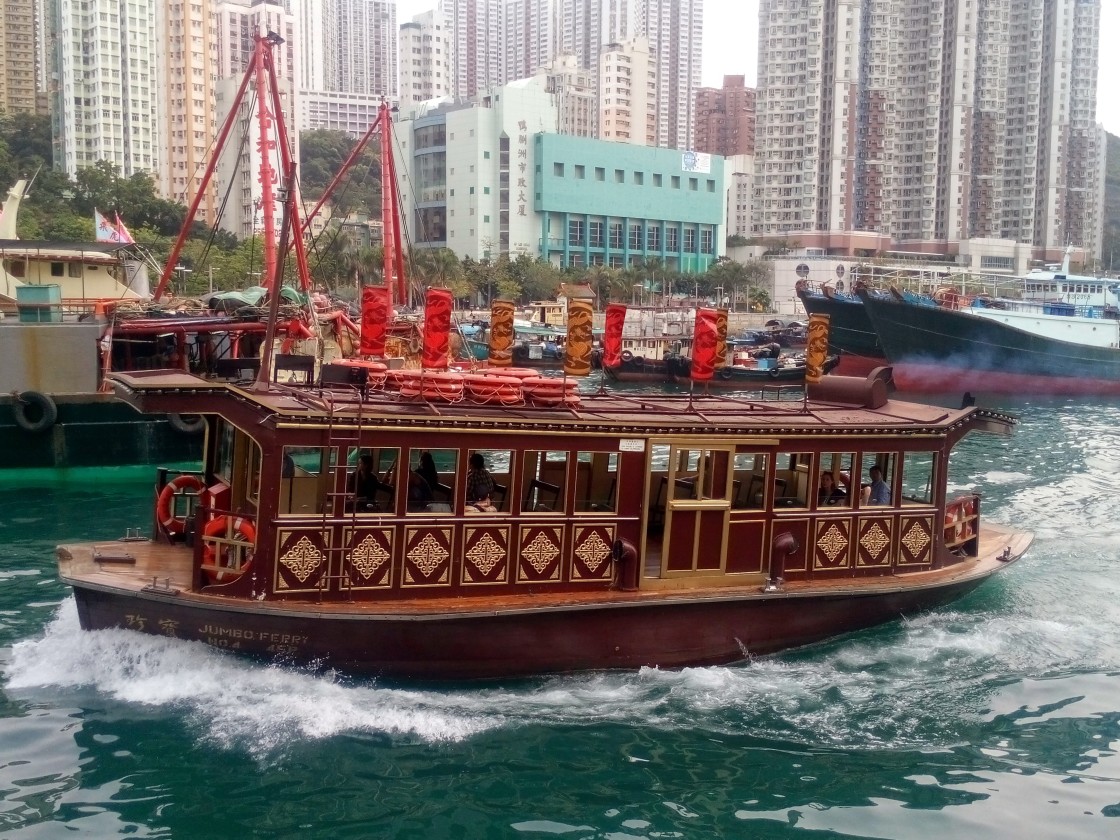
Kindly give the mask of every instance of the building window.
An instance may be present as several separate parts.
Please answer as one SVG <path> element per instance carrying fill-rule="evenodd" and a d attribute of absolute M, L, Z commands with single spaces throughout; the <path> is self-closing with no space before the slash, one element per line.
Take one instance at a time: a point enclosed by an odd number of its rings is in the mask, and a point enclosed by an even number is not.
<path fill-rule="evenodd" d="M 600 221 L 589 222 L 589 243 L 591 247 L 598 248 L 603 247 L 603 223 Z"/>
<path fill-rule="evenodd" d="M 565 168 L 563 163 L 557 162 L 554 165 L 554 175 L 557 177 L 564 177 L 564 170 Z"/>
<path fill-rule="evenodd" d="M 674 252 L 678 250 L 678 230 L 674 227 L 669 227 L 666 231 L 666 251 Z"/>
<path fill-rule="evenodd" d="M 622 249 L 623 245 L 624 229 L 623 223 L 619 222 L 617 223 L 612 223 L 610 229 L 610 247 L 613 249 Z"/>
<path fill-rule="evenodd" d="M 662 179 L 663 181 L 662 175 L 657 173 L 653 173 L 653 186 L 657 187 L 659 188 L 663 186 Z"/>
<path fill-rule="evenodd" d="M 680 176 L 671 176 L 671 188 L 680 190 Z"/>
<path fill-rule="evenodd" d="M 568 233 L 569 239 L 569 245 L 583 245 L 584 235 L 582 220 L 570 220 Z"/>
<path fill-rule="evenodd" d="M 585 179 L 585 165 L 574 165 L 574 178 L 581 180 Z"/>
<path fill-rule="evenodd" d="M 684 251 L 687 253 L 696 253 L 695 231 L 690 228 L 686 228 L 684 232 Z"/>
<path fill-rule="evenodd" d="M 634 180 L 635 185 L 644 185 L 644 172 L 635 171 L 633 174 Z"/>
<path fill-rule="evenodd" d="M 625 183 L 625 174 L 624 170 L 618 169 L 615 172 L 615 179 L 616 183 Z"/>
<path fill-rule="evenodd" d="M 701 230 L 701 252 L 705 254 L 714 254 L 714 232 L 711 230 Z"/>
<path fill-rule="evenodd" d="M 629 249 L 632 251 L 637 251 L 641 250 L 641 243 L 642 239 L 641 234 L 641 225 L 637 224 L 631 224 L 629 234 Z"/>
<path fill-rule="evenodd" d="M 660 228 L 656 226 L 652 226 L 647 229 L 647 236 L 646 238 L 648 251 L 656 251 L 660 250 Z"/>
<path fill-rule="evenodd" d="M 595 179 L 598 181 L 605 181 L 605 168 L 601 167 L 595 167 Z"/>

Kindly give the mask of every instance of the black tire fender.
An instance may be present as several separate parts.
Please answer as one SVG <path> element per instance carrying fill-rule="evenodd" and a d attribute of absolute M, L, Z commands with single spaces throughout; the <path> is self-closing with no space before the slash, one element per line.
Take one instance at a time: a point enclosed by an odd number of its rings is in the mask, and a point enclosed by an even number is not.
<path fill-rule="evenodd" d="M 185 435 L 196 435 L 202 433 L 206 427 L 206 419 L 201 415 L 196 415 L 173 413 L 166 415 L 170 426 L 176 431 Z"/>
<path fill-rule="evenodd" d="M 26 391 L 16 395 L 13 405 L 13 413 L 16 424 L 25 431 L 31 433 L 41 433 L 53 427 L 58 418 L 58 408 L 51 397 L 42 393 L 33 391 Z"/>

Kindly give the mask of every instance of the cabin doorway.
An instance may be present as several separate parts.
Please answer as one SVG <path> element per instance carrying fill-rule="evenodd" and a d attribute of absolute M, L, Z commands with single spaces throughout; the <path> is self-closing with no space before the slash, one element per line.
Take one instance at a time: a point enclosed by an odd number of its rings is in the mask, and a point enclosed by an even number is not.
<path fill-rule="evenodd" d="M 666 577 L 721 573 L 726 563 L 728 525 L 732 503 L 738 490 L 733 472 L 734 447 L 704 447 L 670 444 L 667 474 L 661 477 L 660 497 L 664 500 L 664 526 L 660 575 Z"/>

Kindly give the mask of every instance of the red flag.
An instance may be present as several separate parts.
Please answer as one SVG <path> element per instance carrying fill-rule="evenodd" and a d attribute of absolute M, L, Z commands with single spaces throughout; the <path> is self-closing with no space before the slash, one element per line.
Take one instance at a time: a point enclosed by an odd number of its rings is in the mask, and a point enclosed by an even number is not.
<path fill-rule="evenodd" d="M 712 379 L 716 362 L 718 335 L 718 328 L 717 324 L 718 312 L 714 309 L 697 309 L 690 370 L 691 379 L 695 381 L 707 381 Z"/>
<path fill-rule="evenodd" d="M 391 315 L 390 289 L 386 286 L 364 286 L 362 290 L 360 338 L 360 356 L 384 356 L 387 326 Z"/>
<path fill-rule="evenodd" d="M 453 305 L 453 296 L 449 290 L 440 288 L 429 288 L 426 293 L 425 314 L 423 336 L 422 365 L 425 368 L 447 368 L 449 364 L 448 354 L 451 320 Z"/>
<path fill-rule="evenodd" d="M 622 336 L 627 308 L 624 304 L 611 304 L 606 307 L 605 324 L 603 339 L 603 356 L 602 363 L 604 367 L 618 367 L 621 363 Z"/>

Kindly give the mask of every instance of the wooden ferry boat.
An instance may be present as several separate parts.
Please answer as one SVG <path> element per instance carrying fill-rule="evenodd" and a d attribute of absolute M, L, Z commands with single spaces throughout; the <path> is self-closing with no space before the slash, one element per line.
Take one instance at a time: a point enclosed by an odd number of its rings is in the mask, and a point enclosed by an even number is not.
<path fill-rule="evenodd" d="M 1022 556 L 1032 536 L 983 521 L 979 493 L 947 498 L 946 468 L 952 447 L 970 430 L 1009 433 L 1015 421 L 1000 412 L 972 407 L 958 411 L 888 399 L 883 378 L 824 377 L 810 401 L 745 401 L 722 397 L 583 395 L 558 405 L 504 404 L 475 389 L 456 402 L 439 399 L 439 389 L 404 390 L 387 379 L 372 391 L 357 386 L 250 384 L 201 379 L 178 370 L 112 374 L 118 394 L 142 412 L 201 412 L 208 422 L 202 474 L 162 472 L 154 489 L 155 537 L 60 546 L 58 571 L 75 593 L 81 625 L 87 629 L 121 628 L 197 641 L 257 656 L 403 678 L 490 678 L 574 670 L 728 663 L 812 642 L 947 603 Z M 482 453 L 494 483 L 489 505 L 474 505 L 467 495 L 467 464 Z M 856 479 L 873 466 L 882 471 L 890 502 L 873 506 L 860 498 Z M 409 492 L 412 477 L 426 452 L 439 472 L 427 498 Z M 851 492 L 817 500 L 821 473 L 832 472 Z M 365 455 L 376 479 L 362 491 L 351 476 Z"/>

